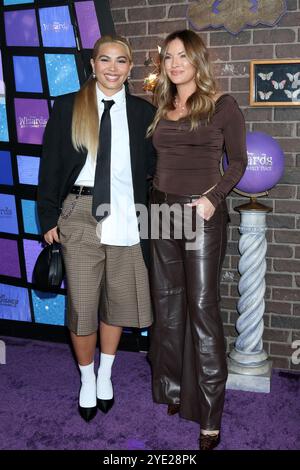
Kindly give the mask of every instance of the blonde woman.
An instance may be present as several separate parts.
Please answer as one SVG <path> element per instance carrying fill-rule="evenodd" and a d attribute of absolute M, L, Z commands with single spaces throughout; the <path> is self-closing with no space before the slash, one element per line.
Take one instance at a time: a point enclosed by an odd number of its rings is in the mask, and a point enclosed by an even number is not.
<path fill-rule="evenodd" d="M 154 323 L 151 333 L 150 359 L 153 373 L 153 393 L 155 402 L 168 404 L 168 415 L 179 412 L 182 417 L 200 422 L 200 450 L 212 450 L 220 441 L 220 430 L 227 373 L 224 338 L 219 308 L 219 289 L 221 269 L 226 247 L 226 231 L 228 216 L 225 198 L 244 173 L 247 163 L 244 118 L 234 98 L 229 95 L 218 92 L 211 68 L 206 47 L 200 37 L 192 31 L 185 30 L 170 34 L 165 40 L 161 53 L 161 72 L 156 90 L 156 102 L 158 109 L 154 120 L 148 131 L 148 135 L 153 135 L 153 142 L 158 157 L 152 199 L 152 204 L 179 204 L 183 211 L 187 205 L 193 207 L 187 217 L 202 222 L 194 247 L 190 247 L 184 232 L 181 239 L 171 235 L 178 229 L 178 220 L 182 222 L 187 220 L 171 214 L 170 238 L 161 236 L 151 241 L 152 262 L 150 280 L 154 309 Z M 225 148 L 229 159 L 229 166 L 223 177 L 220 173 L 219 164 Z"/>
<path fill-rule="evenodd" d="M 61 242 L 66 271 L 68 290 L 68 306 L 67 319 L 73 345 L 81 375 L 81 386 L 79 394 L 79 413 L 85 421 L 95 418 L 97 407 L 106 414 L 114 404 L 114 393 L 111 377 L 111 371 L 123 327 L 147 328 L 152 322 L 148 278 L 146 266 L 148 248 L 146 239 L 140 242 L 135 204 L 147 204 L 148 178 L 154 172 L 155 154 L 150 139 L 145 137 L 147 128 L 153 120 L 155 109 L 150 103 L 126 93 L 124 85 L 132 68 L 132 51 L 125 38 L 104 36 L 95 43 L 91 60 L 92 74 L 79 92 L 62 96 L 56 99 L 45 133 L 38 188 L 38 213 L 45 240 L 50 244 L 54 241 Z M 97 378 L 94 369 L 94 358 L 98 332 L 100 336 L 101 357 Z M 109 208 L 107 217 L 102 218 L 101 205 L 99 199 Z M 102 304 L 99 330 L 98 313 L 100 299 Z M 108 201 L 99 196 L 104 187 Z M 99 285 L 103 286 L 101 297 Z"/>

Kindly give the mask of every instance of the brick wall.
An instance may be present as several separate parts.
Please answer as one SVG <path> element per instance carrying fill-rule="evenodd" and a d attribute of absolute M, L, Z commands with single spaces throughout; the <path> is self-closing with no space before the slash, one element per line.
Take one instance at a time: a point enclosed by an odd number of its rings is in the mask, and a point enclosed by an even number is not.
<path fill-rule="evenodd" d="M 249 59 L 300 58 L 300 0 L 286 0 L 288 11 L 274 28 L 259 26 L 252 28 L 247 28 L 235 37 L 223 29 L 202 31 L 200 34 L 210 48 L 215 63 L 220 85 L 224 91 L 228 91 L 236 98 L 243 110 L 249 130 L 266 132 L 276 138 L 285 152 L 286 164 L 285 174 L 280 183 L 270 191 L 268 198 L 261 200 L 274 210 L 267 217 L 268 230 L 267 235 L 268 244 L 266 281 L 267 285 L 265 298 L 266 304 L 264 339 L 265 349 L 273 360 L 273 367 L 299 369 L 299 365 L 291 364 L 292 341 L 300 338 L 300 161 L 300 108 L 292 107 L 271 107 L 257 108 L 249 107 Z M 156 47 L 167 34 L 175 30 L 189 27 L 185 14 L 189 2 L 184 0 L 110 0 L 111 7 L 117 33 L 126 36 L 134 49 L 134 58 L 135 66 L 132 72 L 132 92 L 141 95 L 145 94 L 142 89 L 143 79 L 152 69 L 143 65 L 148 51 L 155 55 Z M 247 200 L 233 193 L 228 199 L 231 218 L 228 247 L 223 271 L 222 294 L 222 314 L 229 349 L 236 335 L 235 324 L 238 315 L 236 310 L 238 273 L 237 268 L 239 257 L 238 248 L 240 215 L 232 209 Z"/>

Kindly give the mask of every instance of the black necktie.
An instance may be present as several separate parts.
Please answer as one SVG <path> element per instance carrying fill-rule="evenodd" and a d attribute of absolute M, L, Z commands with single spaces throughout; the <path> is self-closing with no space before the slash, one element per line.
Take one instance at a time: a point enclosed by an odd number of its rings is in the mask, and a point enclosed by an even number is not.
<path fill-rule="evenodd" d="M 96 215 L 97 209 L 102 204 L 110 205 L 110 190 L 111 168 L 111 126 L 110 109 L 115 102 L 112 100 L 101 100 L 104 104 L 104 110 L 101 118 L 99 138 L 99 148 L 97 156 L 94 187 L 94 191 L 92 205 L 92 214 L 96 219 L 97 221 L 101 221 L 110 214 L 110 210 L 107 206 L 106 211 L 99 209 L 99 215 Z"/>

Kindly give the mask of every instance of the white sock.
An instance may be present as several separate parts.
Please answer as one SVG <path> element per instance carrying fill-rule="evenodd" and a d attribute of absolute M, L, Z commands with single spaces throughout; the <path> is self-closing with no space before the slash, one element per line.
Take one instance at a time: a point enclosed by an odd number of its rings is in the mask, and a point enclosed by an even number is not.
<path fill-rule="evenodd" d="M 116 355 L 112 355 L 101 353 L 100 358 L 100 365 L 98 370 L 97 385 L 97 398 L 101 399 L 108 400 L 113 398 L 113 389 L 111 379 L 111 372 L 112 366 Z"/>
<path fill-rule="evenodd" d="M 86 408 L 96 407 L 96 378 L 94 370 L 94 360 L 91 364 L 84 366 L 78 364 L 81 374 L 81 387 L 79 395 L 79 406 Z"/>

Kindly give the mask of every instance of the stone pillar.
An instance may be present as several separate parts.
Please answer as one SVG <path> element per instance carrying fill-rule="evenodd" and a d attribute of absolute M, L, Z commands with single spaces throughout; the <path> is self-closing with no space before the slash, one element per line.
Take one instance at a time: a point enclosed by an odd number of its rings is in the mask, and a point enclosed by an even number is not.
<path fill-rule="evenodd" d="M 250 203 L 235 208 L 241 215 L 239 250 L 242 256 L 239 262 L 239 271 L 241 275 L 238 287 L 240 297 L 237 306 L 239 317 L 236 323 L 236 327 L 238 334 L 233 350 L 229 354 L 228 363 L 229 375 L 226 387 L 230 389 L 244 390 L 262 392 L 270 392 L 271 364 L 266 353 L 263 348 L 262 338 L 264 329 L 263 317 L 265 309 L 264 295 L 265 291 L 265 283 L 267 242 L 265 237 L 266 227 L 266 214 L 272 209 L 251 199 Z"/>

